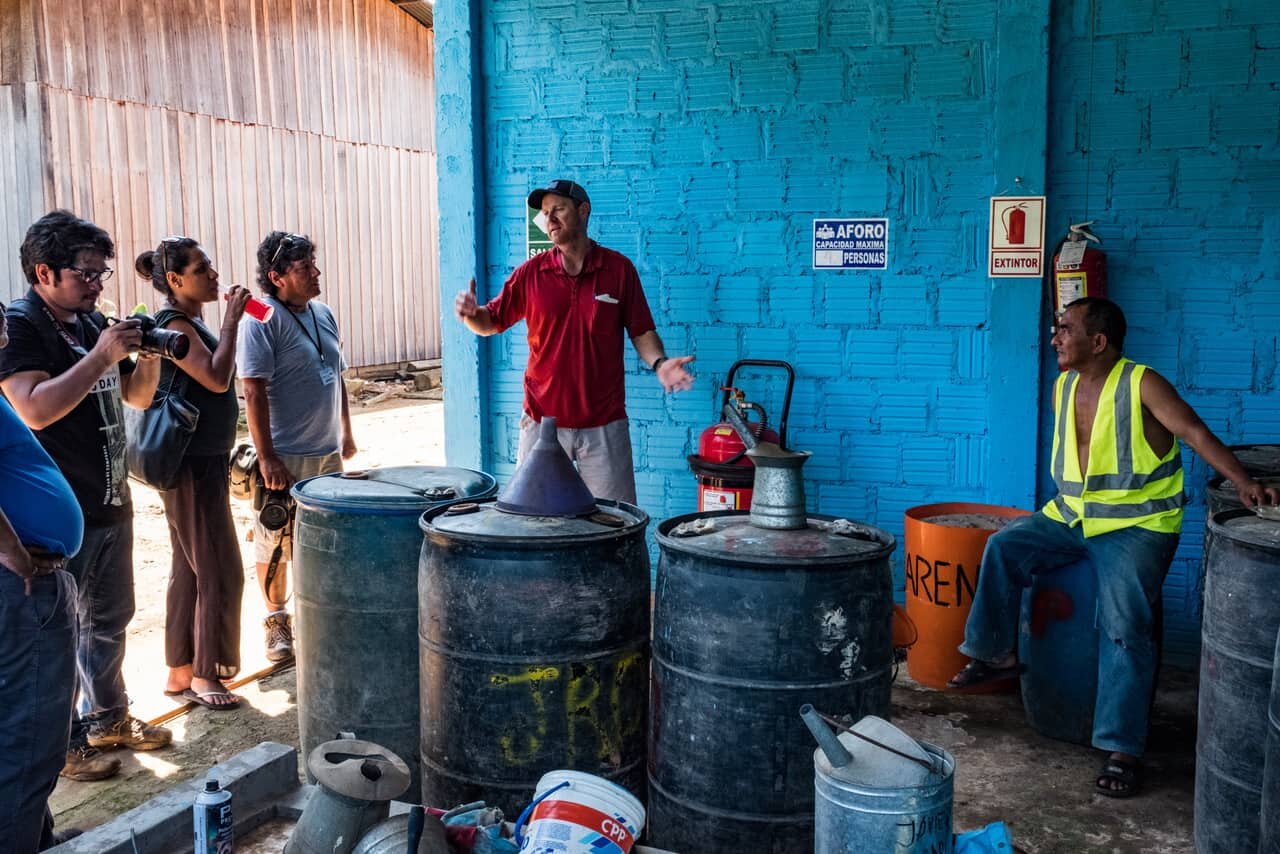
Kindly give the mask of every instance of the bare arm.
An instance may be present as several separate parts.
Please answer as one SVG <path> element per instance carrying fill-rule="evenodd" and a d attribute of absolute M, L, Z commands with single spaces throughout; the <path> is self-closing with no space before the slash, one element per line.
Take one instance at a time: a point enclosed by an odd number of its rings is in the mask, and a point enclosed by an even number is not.
<path fill-rule="evenodd" d="M 293 478 L 275 452 L 271 437 L 270 424 L 270 406 L 267 394 L 268 380 L 257 378 L 244 378 L 243 382 L 246 405 L 246 419 L 250 434 L 259 459 L 259 468 L 266 486 L 270 489 L 284 489 L 292 485 Z"/>
<path fill-rule="evenodd" d="M 341 406 L 341 415 L 342 437 L 341 455 L 344 460 L 350 460 L 358 451 L 353 435 L 349 411 L 348 396 L 343 383 Z M 341 377 L 338 382 L 342 382 Z"/>
<path fill-rule="evenodd" d="M 134 409 L 146 410 L 152 403 L 160 375 L 160 357 L 153 355 L 139 354 L 135 369 L 131 374 L 121 376 L 121 393 L 123 401 Z"/>
<path fill-rule="evenodd" d="M 1142 379 L 1140 391 L 1143 404 L 1161 424 L 1195 451 L 1220 474 L 1235 484 L 1241 500 L 1246 507 L 1253 507 L 1265 501 L 1272 504 L 1280 503 L 1280 494 L 1275 489 L 1265 488 L 1253 479 L 1236 457 L 1212 432 L 1198 415 L 1169 382 L 1153 370 L 1147 370 Z"/>
<path fill-rule="evenodd" d="M 695 357 L 691 356 L 666 357 L 662 341 L 656 331 L 652 330 L 630 339 L 640 359 L 645 366 L 653 369 L 654 363 L 661 358 L 663 363 L 655 369 L 655 373 L 666 391 L 681 391 L 689 389 L 693 382 L 693 377 L 687 370 L 685 366 L 692 362 Z"/>
<path fill-rule="evenodd" d="M 205 345 L 190 322 L 183 318 L 176 318 L 167 325 L 169 329 L 186 334 L 190 342 L 190 348 L 186 357 L 175 364 L 189 376 L 209 391 L 217 393 L 225 392 L 230 386 L 235 367 L 235 351 L 239 328 L 238 323 L 229 321 L 232 312 L 228 312 L 222 326 L 218 345 L 212 353 Z"/>
<path fill-rule="evenodd" d="M 487 308 L 479 306 L 476 299 L 476 283 L 473 277 L 470 282 L 468 291 L 459 292 L 455 299 L 455 314 L 471 331 L 478 335 L 487 336 L 494 334 L 498 331 L 496 324 Z"/>

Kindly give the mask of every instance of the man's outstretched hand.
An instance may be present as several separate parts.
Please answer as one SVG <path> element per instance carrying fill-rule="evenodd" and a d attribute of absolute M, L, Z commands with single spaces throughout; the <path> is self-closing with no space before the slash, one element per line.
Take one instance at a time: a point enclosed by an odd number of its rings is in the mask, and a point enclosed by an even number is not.
<path fill-rule="evenodd" d="M 684 391 L 689 389 L 693 386 L 694 376 L 684 367 L 694 361 L 695 356 L 680 356 L 666 358 L 659 367 L 656 374 L 665 391 L 670 392 Z"/>
<path fill-rule="evenodd" d="M 478 313 L 479 309 L 476 297 L 476 283 L 474 278 L 471 278 L 468 291 L 459 292 L 455 298 L 455 313 L 459 318 L 464 320 L 475 317 Z"/>

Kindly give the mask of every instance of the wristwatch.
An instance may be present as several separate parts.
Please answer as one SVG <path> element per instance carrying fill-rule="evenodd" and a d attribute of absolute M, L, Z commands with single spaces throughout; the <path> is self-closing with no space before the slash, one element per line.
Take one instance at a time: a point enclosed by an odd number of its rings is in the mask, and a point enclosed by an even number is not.
<path fill-rule="evenodd" d="M 662 364 L 669 358 L 665 356 L 659 356 L 653 363 L 650 369 L 656 373 Z"/>

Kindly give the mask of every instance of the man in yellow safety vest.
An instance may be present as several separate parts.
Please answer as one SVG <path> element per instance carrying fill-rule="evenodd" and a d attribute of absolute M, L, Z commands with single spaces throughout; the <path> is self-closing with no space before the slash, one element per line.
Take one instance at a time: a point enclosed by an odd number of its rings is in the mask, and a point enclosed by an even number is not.
<path fill-rule="evenodd" d="M 988 541 L 961 651 L 973 660 L 947 684 L 957 690 L 1017 676 L 1025 669 L 1016 660 L 1016 622 L 1023 590 L 1036 574 L 1088 557 L 1098 574 L 1100 630 L 1114 642 L 1101 646 L 1092 743 L 1109 754 L 1094 785 L 1099 794 L 1125 798 L 1137 792 L 1148 725 L 1149 700 L 1155 678 L 1154 608 L 1178 541 L 1185 502 L 1179 438 L 1234 484 L 1245 507 L 1280 503 L 1280 494 L 1257 483 L 1167 380 L 1153 370 L 1122 357 L 1126 323 L 1120 308 L 1109 300 L 1085 297 L 1066 306 L 1052 341 L 1062 373 L 1054 385 L 1055 426 L 1051 466 L 1059 493 L 1037 513 L 1013 523 Z"/>

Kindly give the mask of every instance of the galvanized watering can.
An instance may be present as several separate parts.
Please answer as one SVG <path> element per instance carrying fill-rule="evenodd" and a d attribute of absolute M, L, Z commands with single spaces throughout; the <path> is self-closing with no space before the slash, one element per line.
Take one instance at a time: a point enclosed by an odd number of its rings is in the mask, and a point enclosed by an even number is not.
<path fill-rule="evenodd" d="M 358 842 L 372 827 L 388 817 L 389 801 L 405 792 L 410 783 L 410 772 L 406 763 L 392 752 L 377 744 L 357 739 L 345 732 L 342 738 L 317 745 L 308 758 L 308 769 L 318 782 L 284 850 L 285 854 L 351 854 Z"/>

